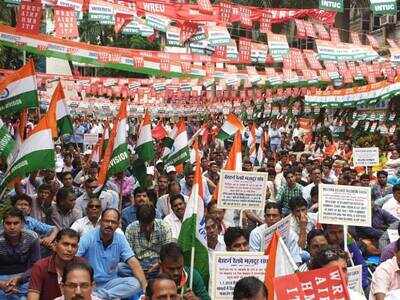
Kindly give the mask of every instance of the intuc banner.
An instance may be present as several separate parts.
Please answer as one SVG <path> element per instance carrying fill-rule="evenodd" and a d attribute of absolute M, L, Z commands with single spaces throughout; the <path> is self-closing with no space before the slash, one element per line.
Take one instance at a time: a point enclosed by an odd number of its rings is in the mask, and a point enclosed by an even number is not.
<path fill-rule="evenodd" d="M 335 11 L 343 13 L 344 9 L 343 4 L 343 0 L 319 0 L 319 8 L 323 10 L 330 11 Z"/>

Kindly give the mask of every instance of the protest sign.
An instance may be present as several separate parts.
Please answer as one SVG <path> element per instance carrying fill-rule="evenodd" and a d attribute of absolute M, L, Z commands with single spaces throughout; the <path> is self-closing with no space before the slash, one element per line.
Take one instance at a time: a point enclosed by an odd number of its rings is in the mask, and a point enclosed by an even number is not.
<path fill-rule="evenodd" d="M 84 134 L 84 144 L 87 145 L 95 145 L 97 143 L 98 139 L 98 134 L 96 133 L 97 134 L 86 133 L 88 134 Z"/>
<path fill-rule="evenodd" d="M 267 260 L 267 256 L 257 252 L 214 252 L 213 257 L 212 285 L 212 299 L 217 299 L 221 300 L 224 299 L 228 300 L 232 299 L 234 287 L 237 281 L 238 281 L 242 278 L 250 276 L 254 276 L 263 281 L 264 279 Z"/>
<path fill-rule="evenodd" d="M 367 187 L 335 185 L 319 184 L 318 203 L 319 207 L 318 214 L 319 223 L 324 224 L 350 225 L 351 226 L 371 226 L 371 189 Z"/>
<path fill-rule="evenodd" d="M 222 170 L 220 178 L 218 197 L 218 207 L 226 209 L 256 209 L 254 210 L 264 209 L 267 186 L 267 173 L 251 172 L 241 172 Z"/>
<path fill-rule="evenodd" d="M 355 265 L 357 266 L 348 267 L 347 270 L 347 283 L 348 289 L 350 289 L 358 292 L 362 294 L 365 292 L 363 292 L 362 283 L 362 265 Z"/>
<path fill-rule="evenodd" d="M 350 300 L 346 283 L 345 276 L 337 266 L 327 268 L 323 268 L 310 271 L 297 273 L 290 275 L 278 277 L 274 279 L 274 286 L 276 297 L 276 299 L 286 299 L 290 300 L 295 299 L 345 299 Z"/>
<path fill-rule="evenodd" d="M 278 230 L 281 236 L 285 243 L 287 243 L 290 230 L 291 216 L 289 215 L 280 221 L 269 227 L 264 227 L 266 228 L 264 232 L 264 237 L 261 242 L 261 249 L 259 250 L 263 251 L 267 248 L 272 238 L 275 231 Z M 265 226 L 267 225 L 262 225 Z"/>
<path fill-rule="evenodd" d="M 370 147 L 368 148 L 353 148 L 353 162 L 354 166 L 373 166 L 377 164 L 379 164 L 379 148 L 377 147 Z"/>

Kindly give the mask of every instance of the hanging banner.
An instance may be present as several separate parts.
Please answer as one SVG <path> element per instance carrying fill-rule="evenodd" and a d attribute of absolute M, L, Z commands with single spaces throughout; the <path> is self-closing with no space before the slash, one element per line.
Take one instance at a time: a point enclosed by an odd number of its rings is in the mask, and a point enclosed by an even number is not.
<path fill-rule="evenodd" d="M 380 57 L 379 56 L 378 53 L 370 47 L 361 45 L 348 44 L 344 43 L 335 43 L 330 41 L 316 40 L 317 51 L 319 56 L 320 61 L 321 60 L 347 61 L 361 61 L 359 60 L 370 61 Z"/>
<path fill-rule="evenodd" d="M 370 0 L 371 9 L 374 15 L 395 15 L 397 12 L 397 1 L 395 0 Z"/>
<path fill-rule="evenodd" d="M 284 56 L 288 55 L 289 51 L 289 46 L 287 40 L 286 35 L 276 34 L 268 31 L 267 36 L 268 40 L 269 52 L 272 56 L 275 62 L 282 62 Z"/>
<path fill-rule="evenodd" d="M 343 13 L 344 11 L 344 9 L 343 0 L 319 0 L 319 8 L 323 10 L 340 12 Z"/>
<path fill-rule="evenodd" d="M 226 45 L 230 43 L 231 37 L 226 27 L 224 26 L 208 26 L 207 31 L 208 41 L 211 46 L 217 46 Z"/>
<path fill-rule="evenodd" d="M 121 13 L 117 13 L 115 16 L 115 24 L 114 29 L 115 33 L 118 33 L 127 25 L 133 20 L 133 16 L 131 15 Z"/>
<path fill-rule="evenodd" d="M 146 19 L 146 24 L 150 27 L 154 29 L 158 30 L 162 32 L 166 32 L 168 28 L 171 21 L 170 19 L 161 15 L 156 14 L 146 13 L 145 17 Z"/>
<path fill-rule="evenodd" d="M 42 7 L 40 3 L 33 3 L 25 1 L 20 4 L 17 18 L 17 22 L 16 29 L 21 32 L 27 33 L 31 33 L 35 34 L 39 33 L 40 29 L 42 13 Z"/>
<path fill-rule="evenodd" d="M 77 25 L 77 21 L 75 12 L 73 8 L 65 7 L 54 7 L 54 12 L 55 35 L 61 37 L 71 39 L 69 38 L 74 38 L 79 37 L 79 34 Z"/>
<path fill-rule="evenodd" d="M 251 44 L 252 44 L 250 39 L 243 38 L 239 38 L 239 47 L 238 45 L 239 51 L 239 61 L 242 63 L 246 63 L 246 64 L 251 62 Z"/>
<path fill-rule="evenodd" d="M 181 47 L 182 45 L 180 35 L 181 37 L 180 29 L 179 27 L 171 26 L 167 29 L 166 36 L 167 44 L 171 46 L 177 46 Z"/>

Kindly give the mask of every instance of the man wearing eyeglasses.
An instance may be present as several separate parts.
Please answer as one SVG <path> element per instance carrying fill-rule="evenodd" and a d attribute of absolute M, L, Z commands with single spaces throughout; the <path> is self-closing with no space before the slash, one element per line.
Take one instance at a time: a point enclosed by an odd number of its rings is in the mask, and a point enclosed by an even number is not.
<path fill-rule="evenodd" d="M 100 300 L 102 299 L 92 294 L 94 284 L 94 280 L 93 269 L 88 265 L 84 263 L 76 263 L 78 264 L 73 264 L 67 267 L 64 271 L 62 279 L 61 288 L 63 292 L 63 296 L 57 298 L 54 300 Z"/>
<path fill-rule="evenodd" d="M 78 232 L 80 236 L 82 236 L 89 231 L 99 226 L 99 222 L 100 216 L 102 210 L 101 201 L 96 197 L 92 196 L 89 201 L 86 207 L 86 216 L 82 218 L 77 220 L 72 224 L 71 228 Z"/>

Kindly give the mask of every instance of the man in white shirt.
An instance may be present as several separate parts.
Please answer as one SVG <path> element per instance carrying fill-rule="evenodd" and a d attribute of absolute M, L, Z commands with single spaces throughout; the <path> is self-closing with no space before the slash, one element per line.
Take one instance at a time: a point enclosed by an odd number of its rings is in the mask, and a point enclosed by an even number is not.
<path fill-rule="evenodd" d="M 101 206 L 101 202 L 98 198 L 94 197 L 93 197 L 91 198 L 90 198 L 87 204 L 86 211 L 86 216 L 77 220 L 71 225 L 71 229 L 72 229 L 78 232 L 80 236 L 82 236 L 89 231 L 99 226 L 99 222 L 101 211 L 102 211 Z"/>
<path fill-rule="evenodd" d="M 164 219 L 164 222 L 168 224 L 171 229 L 172 233 L 172 238 L 176 240 L 178 240 L 181 227 L 186 207 L 186 203 L 184 197 L 180 194 L 176 194 L 171 196 L 170 197 L 170 204 L 172 211 L 171 213 L 167 215 Z"/>
<path fill-rule="evenodd" d="M 383 209 L 387 211 L 395 217 L 399 219 L 400 219 L 400 184 L 395 184 L 397 185 L 393 186 L 393 197 L 388 200 L 382 207 Z"/>

